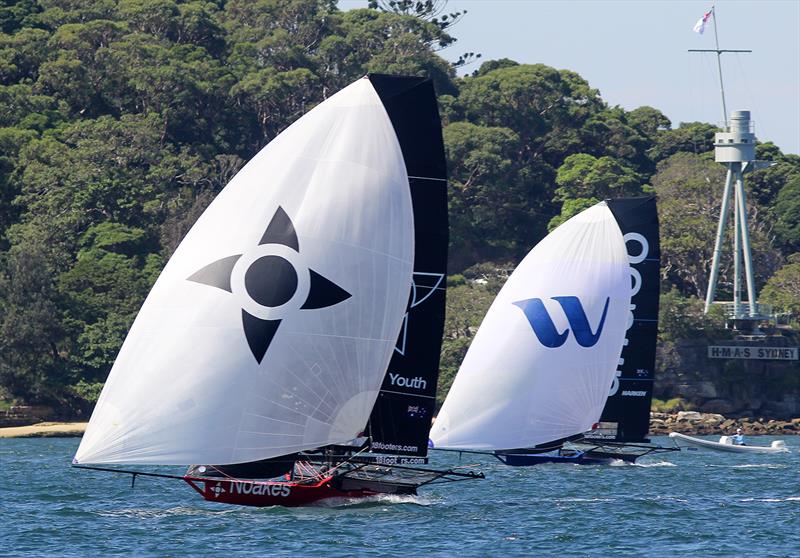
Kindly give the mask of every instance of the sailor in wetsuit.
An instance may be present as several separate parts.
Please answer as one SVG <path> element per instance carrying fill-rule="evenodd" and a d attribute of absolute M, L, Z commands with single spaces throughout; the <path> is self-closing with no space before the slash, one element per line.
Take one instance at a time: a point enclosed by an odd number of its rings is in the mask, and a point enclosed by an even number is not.
<path fill-rule="evenodd" d="M 744 438 L 741 428 L 737 428 L 736 433 L 733 437 L 732 435 L 732 441 L 734 445 L 745 445 Z"/>

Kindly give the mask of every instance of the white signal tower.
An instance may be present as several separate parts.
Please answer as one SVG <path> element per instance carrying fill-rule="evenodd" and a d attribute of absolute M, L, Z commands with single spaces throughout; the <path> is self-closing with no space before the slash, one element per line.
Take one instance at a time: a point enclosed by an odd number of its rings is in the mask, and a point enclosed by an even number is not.
<path fill-rule="evenodd" d="M 727 167 L 726 180 L 725 184 L 705 305 L 705 312 L 708 312 L 714 300 L 718 278 L 722 248 L 731 201 L 733 201 L 734 225 L 734 249 L 733 253 L 734 273 L 732 318 L 737 321 L 757 321 L 771 318 L 760 312 L 756 296 L 747 214 L 746 196 L 744 185 L 744 175 L 747 171 L 768 166 L 771 164 L 755 160 L 755 137 L 749 111 L 740 110 L 731 112 L 730 120 L 722 131 L 715 134 L 715 161 Z M 743 259 L 747 289 L 747 306 L 742 305 L 742 261 Z"/>
<path fill-rule="evenodd" d="M 756 322 L 772 317 L 762 314 L 757 303 L 747 216 L 746 198 L 744 184 L 744 174 L 749 171 L 770 166 L 769 162 L 755 161 L 755 134 L 749 111 L 743 110 L 733 111 L 728 119 L 723 82 L 721 59 L 722 53 L 747 53 L 751 50 L 727 50 L 719 48 L 715 9 L 711 7 L 716 49 L 690 49 L 690 52 L 711 52 L 716 53 L 724 123 L 721 132 L 715 133 L 715 161 L 727 167 L 726 178 L 705 305 L 705 314 L 709 311 L 715 297 L 719 273 L 720 260 L 731 200 L 734 206 L 734 249 L 733 253 L 734 277 L 732 310 L 728 316 L 734 320 L 734 325 L 749 324 L 748 329 L 755 330 Z M 744 263 L 747 288 L 747 307 L 742 305 L 742 259 Z"/>

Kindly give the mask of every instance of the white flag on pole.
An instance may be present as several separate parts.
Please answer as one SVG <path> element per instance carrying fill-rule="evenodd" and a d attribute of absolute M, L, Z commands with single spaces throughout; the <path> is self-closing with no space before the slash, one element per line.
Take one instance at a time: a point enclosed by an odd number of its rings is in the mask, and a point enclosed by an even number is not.
<path fill-rule="evenodd" d="M 706 26 L 711 17 L 713 12 L 713 8 L 705 13 L 696 23 L 693 28 L 693 31 L 699 34 L 703 34 Z"/>

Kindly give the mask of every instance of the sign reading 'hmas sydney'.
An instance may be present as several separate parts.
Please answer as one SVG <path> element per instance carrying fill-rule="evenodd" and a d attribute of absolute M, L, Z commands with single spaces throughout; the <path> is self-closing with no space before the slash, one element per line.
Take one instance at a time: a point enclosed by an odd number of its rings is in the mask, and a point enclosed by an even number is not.
<path fill-rule="evenodd" d="M 708 358 L 725 359 L 745 359 L 768 360 L 799 360 L 799 347 L 777 347 L 755 346 L 708 346 Z"/>

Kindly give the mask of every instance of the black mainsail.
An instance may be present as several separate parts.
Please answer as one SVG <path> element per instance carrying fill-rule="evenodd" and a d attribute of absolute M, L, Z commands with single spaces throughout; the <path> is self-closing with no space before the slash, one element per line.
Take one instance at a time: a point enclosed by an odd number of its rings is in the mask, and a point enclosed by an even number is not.
<path fill-rule="evenodd" d="M 593 439 L 599 438 L 627 443 L 648 442 L 650 411 L 653 390 L 660 287 L 660 254 L 659 227 L 655 196 L 606 200 L 622 232 L 628 249 L 632 280 L 631 310 L 633 317 L 632 324 L 628 330 L 615 380 L 601 417 L 601 428 L 587 437 Z"/>
<path fill-rule="evenodd" d="M 427 443 L 435 403 L 441 343 L 445 316 L 445 283 L 448 243 L 447 189 L 446 166 L 440 119 L 432 82 L 425 78 L 403 77 L 372 74 L 368 77 L 385 106 L 401 146 L 411 189 L 415 232 L 414 282 L 404 322 L 378 398 L 367 426 L 373 452 L 397 455 L 396 463 L 420 463 L 427 454 Z"/>

